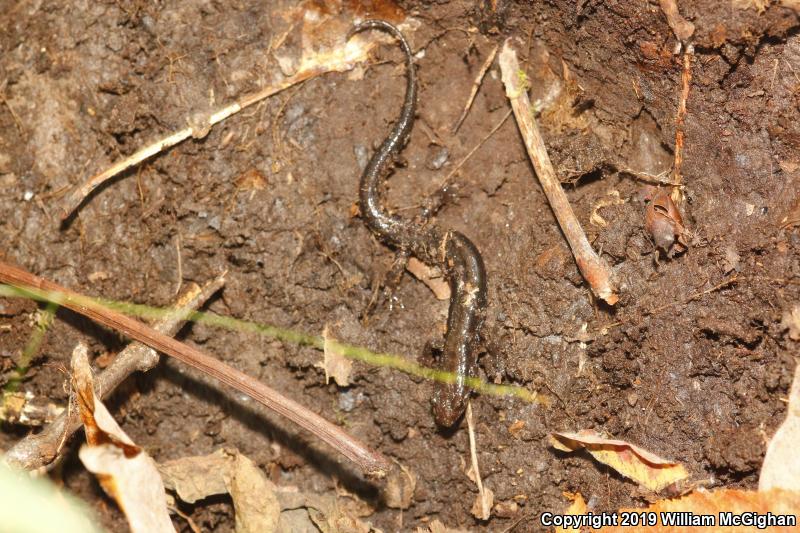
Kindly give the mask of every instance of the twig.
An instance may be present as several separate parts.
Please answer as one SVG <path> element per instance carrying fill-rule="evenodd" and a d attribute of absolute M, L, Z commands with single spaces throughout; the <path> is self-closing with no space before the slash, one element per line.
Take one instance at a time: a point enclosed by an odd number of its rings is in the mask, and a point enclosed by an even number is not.
<path fill-rule="evenodd" d="M 489 500 L 491 496 L 487 499 L 486 491 L 483 485 L 479 469 L 476 446 L 476 441 L 474 429 L 473 415 L 471 406 L 471 402 L 467 402 L 466 417 L 468 428 L 468 433 L 470 452 L 470 459 L 472 471 L 478 490 L 478 498 L 481 505 L 481 514 L 479 518 L 482 520 L 489 520 L 491 509 L 491 504 Z"/>
<path fill-rule="evenodd" d="M 552 166 L 542 137 L 534 118 L 529 99 L 526 91 L 524 71 L 520 69 L 516 53 L 511 46 L 510 40 L 506 40 L 499 57 L 502 79 L 519 128 L 540 183 L 562 230 L 571 248 L 579 269 L 595 295 L 612 305 L 619 301 L 610 266 L 594 252 L 574 213 Z"/>
<path fill-rule="evenodd" d="M 177 231 L 175 240 L 177 261 L 176 286 L 174 294 L 177 295 L 180 291 L 182 286 L 183 280 L 182 256 L 181 245 L 181 236 L 180 231 Z"/>
<path fill-rule="evenodd" d="M 691 83 L 691 62 L 693 54 L 693 48 L 690 44 L 686 49 L 683 54 L 682 86 L 676 118 L 675 148 L 673 174 L 673 188 L 671 196 L 673 201 L 677 203 L 681 203 L 683 195 L 680 187 L 682 180 L 682 173 L 683 151 L 685 135 L 685 120 L 687 113 L 687 102 L 689 95 Z"/>
<path fill-rule="evenodd" d="M 5 457 L 8 462 L 27 469 L 32 469 L 47 465 L 53 461 L 68 438 L 82 426 L 76 410 L 69 408 L 58 416 L 39 434 L 27 436 L 16 443 L 7 453 Z M 136 371 L 146 372 L 156 366 L 159 360 L 158 354 L 152 349 L 138 342 L 134 342 L 121 351 L 104 371 L 95 378 L 99 396 L 104 399 L 112 392 L 130 375 Z M 194 285 L 179 298 L 175 305 L 176 310 L 155 323 L 153 328 L 164 335 L 174 335 L 180 328 L 188 313 L 196 310 L 225 284 L 224 273 L 201 288 Z"/>
<path fill-rule="evenodd" d="M 441 182 L 438 189 L 440 190 L 445 187 L 448 182 L 460 169 L 474 154 L 489 138 L 493 136 L 506 121 L 513 111 L 509 110 L 497 124 L 493 127 L 491 131 L 476 144 L 465 157 L 461 159 L 457 165 L 451 170 Z"/>
<path fill-rule="evenodd" d="M 471 91 L 461 115 L 451 129 L 452 134 L 456 134 L 461 125 L 465 119 L 473 103 L 482 82 L 496 55 L 499 45 L 496 45 L 492 50 L 475 78 Z"/>
<path fill-rule="evenodd" d="M 0 262 L 0 281 L 12 285 L 31 297 L 54 302 L 141 342 L 160 352 L 171 356 L 247 395 L 274 412 L 287 418 L 330 445 L 361 468 L 365 473 L 378 477 L 385 476 L 391 464 L 380 454 L 315 413 L 244 373 L 199 350 L 158 332 L 136 320 L 103 306 L 93 299 L 72 291 L 13 266 Z"/>
<path fill-rule="evenodd" d="M 375 41 L 359 41 L 357 46 L 351 42 L 331 52 L 321 53 L 317 56 L 303 57 L 303 63 L 295 74 L 269 85 L 254 93 L 246 95 L 233 103 L 209 113 L 196 113 L 187 120 L 188 126 L 148 145 L 131 155 L 116 162 L 106 169 L 91 177 L 70 194 L 62 205 L 61 219 L 65 220 L 84 200 L 96 188 L 114 176 L 171 147 L 191 137 L 198 139 L 204 138 L 214 125 L 250 106 L 299 83 L 328 72 L 346 70 L 357 62 L 365 59 L 369 51 L 376 43 Z"/>
<path fill-rule="evenodd" d="M 664 185 L 676 187 L 680 187 L 681 185 L 666 178 L 667 174 L 671 174 L 671 170 L 667 170 L 657 175 L 654 175 L 649 173 L 637 171 L 629 168 L 619 169 L 618 174 L 625 174 L 643 182 L 647 183 Z"/>

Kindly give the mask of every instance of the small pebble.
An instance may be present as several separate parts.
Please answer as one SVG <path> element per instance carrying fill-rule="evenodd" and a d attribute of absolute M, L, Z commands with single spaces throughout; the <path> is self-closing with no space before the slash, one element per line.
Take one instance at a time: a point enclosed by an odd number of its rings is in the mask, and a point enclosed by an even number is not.
<path fill-rule="evenodd" d="M 348 390 L 340 393 L 339 395 L 338 402 L 339 409 L 345 412 L 351 412 L 355 408 L 356 402 L 356 398 L 353 392 Z"/>
<path fill-rule="evenodd" d="M 434 170 L 440 170 L 445 164 L 449 158 L 449 150 L 445 147 L 434 147 L 430 152 L 426 165 L 429 169 Z"/>
<path fill-rule="evenodd" d="M 23 197 L 24 201 L 29 201 L 33 198 L 34 194 L 33 192 L 28 190 L 29 191 L 25 191 Z"/>
<path fill-rule="evenodd" d="M 638 401 L 638 395 L 634 392 L 633 392 L 627 395 L 627 403 L 632 407 L 634 407 Z"/>
<path fill-rule="evenodd" d="M 360 144 L 356 144 L 354 148 L 354 152 L 359 168 L 363 170 L 366 166 L 368 162 L 368 155 L 367 150 L 365 146 Z"/>

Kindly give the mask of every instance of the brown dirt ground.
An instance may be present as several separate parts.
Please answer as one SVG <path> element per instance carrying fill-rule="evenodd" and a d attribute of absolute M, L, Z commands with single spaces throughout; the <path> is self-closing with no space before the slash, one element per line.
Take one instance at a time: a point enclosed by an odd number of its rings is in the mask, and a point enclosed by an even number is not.
<path fill-rule="evenodd" d="M 623 284 L 623 298 L 614 310 L 592 301 L 533 173 L 514 121 L 509 119 L 476 153 L 457 176 L 458 196 L 441 210 L 437 223 L 461 230 L 480 247 L 488 270 L 490 295 L 481 375 L 488 380 L 521 385 L 553 399 L 549 407 L 484 396 L 474 400 L 480 464 L 497 501 L 518 503 L 518 513 L 480 523 L 469 512 L 477 490 L 464 473 L 469 444 L 465 425 L 450 433 L 436 430 L 429 410 L 430 384 L 399 372 L 356 363 L 354 384 L 346 390 L 325 384 L 316 350 L 201 326 L 186 328 L 181 336 L 301 402 L 411 468 L 419 477 L 411 508 L 402 512 L 381 507 L 366 519 L 386 531 L 414 528 L 436 517 L 449 526 L 491 530 L 538 531 L 538 513 L 565 509 L 564 491 L 580 491 L 595 512 L 643 504 L 654 497 L 582 454 L 564 455 L 547 448 L 549 431 L 595 428 L 687 465 L 695 479 L 716 486 L 755 488 L 766 441 L 781 420 L 798 347 L 780 327 L 782 313 L 800 300 L 800 233 L 782 225 L 798 201 L 800 19 L 792 9 L 775 5 L 759 13 L 760 2 L 681 2 L 682 13 L 696 25 L 692 88 L 686 122 L 684 217 L 695 236 L 687 253 L 657 262 L 643 226 L 644 184 L 619 171 L 631 169 L 657 174 L 669 169 L 673 156 L 681 66 L 674 39 L 657 2 L 500 2 L 493 11 L 489 1 L 405 2 L 404 8 L 422 23 L 412 35 L 421 83 L 418 120 L 404 156 L 408 164 L 391 178 L 387 202 L 396 209 L 419 204 L 449 170 L 487 134 L 508 109 L 496 66 L 491 69 L 459 134 L 449 134 L 486 54 L 507 35 L 521 38 L 533 89 L 561 82 L 566 91 L 540 118 L 550 153 L 578 217 Z M 228 285 L 207 308 L 227 315 L 317 334 L 329 323 L 342 341 L 421 359 L 427 343 L 440 337 L 447 306 L 409 275 L 365 322 L 362 313 L 394 256 L 351 213 L 362 162 L 396 115 L 404 87 L 397 49 L 384 46 L 361 81 L 340 73 L 323 76 L 276 96 L 255 111 L 239 114 L 213 129 L 204 140 L 185 142 L 97 191 L 65 228 L 57 224 L 58 203 L 68 187 L 162 134 L 176 129 L 214 93 L 218 104 L 256 89 L 272 30 L 261 2 L 41 2 L 4 0 L 0 2 L 0 234 L 5 258 L 74 289 L 112 299 L 162 306 L 171 303 L 178 282 L 176 241 L 180 241 L 182 282 L 205 281 L 222 268 L 230 269 Z M 127 432 L 159 461 L 235 446 L 269 471 L 277 483 L 323 493 L 341 486 L 374 501 L 376 491 L 328 449 L 227 390 L 170 360 L 116 392 L 111 408 Z M 66 398 L 63 369 L 77 340 L 89 340 L 94 357 L 121 348 L 125 340 L 67 312 L 60 312 L 23 387 L 62 403 Z M 0 299 L 0 383 L 8 380 L 31 331 L 32 303 Z M 94 507 L 106 528 L 119 531 L 125 521 L 72 454 L 56 476 Z M 232 505 L 224 498 L 184 508 L 203 529 L 233 530 Z M 268 182 L 264 190 L 238 191 L 237 179 L 255 171 Z M 4 426 L 0 446 L 6 449 L 27 430 Z M 734 275 L 736 282 L 691 299 Z M 589 221 L 594 208 L 598 208 L 606 227 Z M 449 157 L 439 170 L 443 146 Z"/>

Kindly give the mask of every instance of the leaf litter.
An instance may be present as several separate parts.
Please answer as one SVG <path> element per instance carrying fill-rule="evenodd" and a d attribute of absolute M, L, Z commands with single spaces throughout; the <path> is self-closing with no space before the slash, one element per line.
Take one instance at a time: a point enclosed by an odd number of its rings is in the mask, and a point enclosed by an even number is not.
<path fill-rule="evenodd" d="M 159 467 L 165 486 L 176 494 L 179 500 L 192 504 L 211 496 L 229 494 L 233 502 L 235 517 L 235 532 L 240 533 L 256 533 L 278 531 L 321 531 L 327 533 L 369 532 L 373 529 L 348 510 L 354 507 L 341 504 L 338 497 L 331 494 L 317 494 L 300 492 L 296 487 L 279 487 L 269 480 L 264 472 L 250 459 L 233 449 L 221 449 L 209 455 L 183 458 L 166 462 Z"/>
<path fill-rule="evenodd" d="M 85 344 L 79 343 L 72 355 L 73 384 L 75 389 L 79 413 L 84 425 L 87 442 L 79 451 L 79 458 L 90 472 L 94 473 L 106 493 L 114 499 L 124 513 L 133 533 L 155 533 L 175 531 L 167 509 L 166 493 L 155 462 L 148 454 L 134 443 L 116 422 L 94 392 L 93 378 L 88 359 L 88 350 Z"/>

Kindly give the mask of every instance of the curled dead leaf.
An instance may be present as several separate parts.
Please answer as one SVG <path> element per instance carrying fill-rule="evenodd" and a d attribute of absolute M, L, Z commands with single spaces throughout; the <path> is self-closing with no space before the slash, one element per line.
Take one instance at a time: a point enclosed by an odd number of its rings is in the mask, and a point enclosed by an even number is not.
<path fill-rule="evenodd" d="M 87 347 L 81 342 L 72 353 L 72 371 L 80 417 L 83 423 L 88 444 L 81 447 L 79 457 L 88 470 L 95 474 L 104 490 L 114 499 L 125 514 L 132 532 L 155 533 L 175 531 L 168 513 L 165 489 L 154 461 L 126 435 L 94 393 L 92 374 L 89 364 Z"/>
<path fill-rule="evenodd" d="M 230 494 L 234 505 L 235 529 L 237 533 L 277 532 L 280 515 L 280 507 L 276 494 L 276 487 L 253 461 L 235 450 L 225 450 L 221 449 L 207 456 L 187 457 L 167 462 L 159 467 L 165 486 L 176 493 L 183 502 L 192 503 L 213 495 Z"/>
<path fill-rule="evenodd" d="M 549 438 L 551 446 L 561 451 L 570 452 L 585 448 L 597 460 L 609 466 L 622 475 L 653 491 L 657 492 L 671 485 L 688 477 L 688 473 L 682 464 L 663 459 L 626 441 L 609 439 L 591 430 L 583 430 L 577 433 L 552 433 Z"/>
<path fill-rule="evenodd" d="M 684 251 L 688 247 L 685 239 L 686 231 L 680 212 L 667 191 L 662 190 L 657 192 L 648 205 L 645 212 L 645 228 L 652 238 L 657 248 L 668 252 L 675 246 L 676 251 Z"/>

